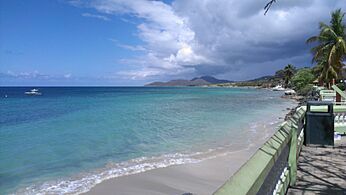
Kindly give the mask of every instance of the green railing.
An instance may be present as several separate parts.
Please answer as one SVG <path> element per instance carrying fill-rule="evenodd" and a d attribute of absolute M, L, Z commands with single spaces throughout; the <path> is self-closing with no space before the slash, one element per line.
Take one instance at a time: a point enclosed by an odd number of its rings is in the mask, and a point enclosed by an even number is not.
<path fill-rule="evenodd" d="M 285 147 L 288 147 L 289 152 L 286 160 L 287 166 L 281 170 L 279 179 L 274 181 L 275 188 L 272 189 L 271 194 L 285 194 L 289 186 L 293 186 L 296 180 L 297 166 L 297 160 L 304 141 L 304 118 L 306 110 L 306 105 L 298 108 L 293 116 L 287 121 L 286 121 L 280 125 L 277 132 L 261 147 L 255 153 L 239 170 L 214 193 L 216 195 L 228 195 L 235 194 L 239 195 L 248 194 L 257 194 L 264 185 L 269 173 L 278 162 L 278 158 L 283 151 Z M 334 105 L 333 110 L 335 114 L 346 113 L 346 105 Z M 311 106 L 311 111 L 326 112 L 327 110 L 327 106 Z"/>
<path fill-rule="evenodd" d="M 280 125 L 278 131 L 261 147 L 255 153 L 235 174 L 214 193 L 216 195 L 235 194 L 239 195 L 246 194 L 256 194 L 260 190 L 266 179 L 269 173 L 275 165 L 280 155 L 283 151 L 285 147 L 289 148 L 288 158 L 286 160 L 288 165 L 279 172 L 280 176 L 278 180 L 275 180 L 272 186 L 276 186 L 273 190 L 275 194 L 284 194 L 286 191 L 289 185 L 294 185 L 296 179 L 297 163 L 297 159 L 302 146 L 304 137 L 302 129 L 303 129 L 303 121 L 305 113 L 305 107 L 299 107 L 291 118 L 287 121 Z"/>
<path fill-rule="evenodd" d="M 320 90 L 319 93 L 321 102 L 322 101 L 335 101 L 336 96 L 336 92 L 333 90 Z"/>
<path fill-rule="evenodd" d="M 346 99 L 346 95 L 344 91 L 343 91 L 335 85 L 332 86 L 332 87 L 336 93 L 337 93 L 345 100 Z"/>

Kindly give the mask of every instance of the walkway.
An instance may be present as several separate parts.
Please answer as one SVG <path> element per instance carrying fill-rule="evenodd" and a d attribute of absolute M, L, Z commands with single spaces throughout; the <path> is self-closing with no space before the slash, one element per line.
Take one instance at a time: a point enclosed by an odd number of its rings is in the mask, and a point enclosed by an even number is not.
<path fill-rule="evenodd" d="M 346 195 L 346 136 L 342 136 L 342 140 L 335 142 L 335 147 L 311 147 L 303 146 L 302 150 L 299 157 L 298 162 L 297 182 L 295 186 L 288 189 L 287 195 L 308 195 L 317 194 Z"/>

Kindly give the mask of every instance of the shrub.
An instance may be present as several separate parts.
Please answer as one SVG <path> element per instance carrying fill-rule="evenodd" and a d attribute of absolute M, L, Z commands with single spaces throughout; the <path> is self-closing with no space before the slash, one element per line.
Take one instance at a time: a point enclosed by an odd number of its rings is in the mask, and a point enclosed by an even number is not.
<path fill-rule="evenodd" d="M 305 95 L 311 90 L 313 85 L 311 83 L 314 81 L 315 77 L 313 74 L 312 70 L 308 68 L 302 68 L 304 69 L 300 69 L 292 78 L 291 82 L 293 87 L 297 92 L 297 93 L 301 95 Z"/>
<path fill-rule="evenodd" d="M 309 94 L 309 92 L 313 90 L 313 84 L 309 84 L 305 86 L 299 90 L 298 91 L 299 96 L 300 95 L 304 95 L 305 96 Z"/>

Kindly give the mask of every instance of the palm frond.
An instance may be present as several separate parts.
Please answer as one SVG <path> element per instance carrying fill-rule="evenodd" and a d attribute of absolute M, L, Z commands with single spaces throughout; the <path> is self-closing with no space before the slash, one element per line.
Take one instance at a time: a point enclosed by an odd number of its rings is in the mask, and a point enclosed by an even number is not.
<path fill-rule="evenodd" d="M 307 44 L 314 42 L 317 42 L 319 40 L 319 36 L 314 36 L 312 37 L 311 37 L 308 39 L 306 41 Z"/>
<path fill-rule="evenodd" d="M 333 29 L 328 26 L 329 27 L 324 28 L 321 30 L 321 34 L 324 35 L 331 36 L 333 38 L 339 37 L 338 36 L 334 31 Z"/>

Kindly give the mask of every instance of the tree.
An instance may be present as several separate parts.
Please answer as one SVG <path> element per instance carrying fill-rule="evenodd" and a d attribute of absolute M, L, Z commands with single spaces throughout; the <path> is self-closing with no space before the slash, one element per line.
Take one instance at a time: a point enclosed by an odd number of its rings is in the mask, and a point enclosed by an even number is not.
<path fill-rule="evenodd" d="M 320 31 L 319 35 L 311 37 L 305 42 L 309 43 L 316 42 L 319 44 L 311 49 L 313 55 L 313 59 L 312 61 L 317 63 L 317 67 L 319 67 L 314 70 L 320 71 L 319 76 L 319 81 L 329 82 L 333 79 L 339 79 L 342 75 L 342 67 L 344 66 L 343 61 L 346 56 L 346 34 L 345 32 L 346 26 L 343 22 L 343 18 L 345 14 L 339 9 L 331 13 L 331 17 L 330 26 L 320 21 Z"/>
<path fill-rule="evenodd" d="M 288 64 L 284 69 L 283 72 L 284 70 L 284 81 L 285 87 L 288 87 L 289 83 L 291 79 L 294 75 L 296 71 L 296 69 L 292 64 Z"/>
<path fill-rule="evenodd" d="M 275 78 L 280 79 L 278 80 L 283 80 L 285 76 L 285 74 L 284 70 L 281 70 L 281 69 L 275 72 Z"/>

